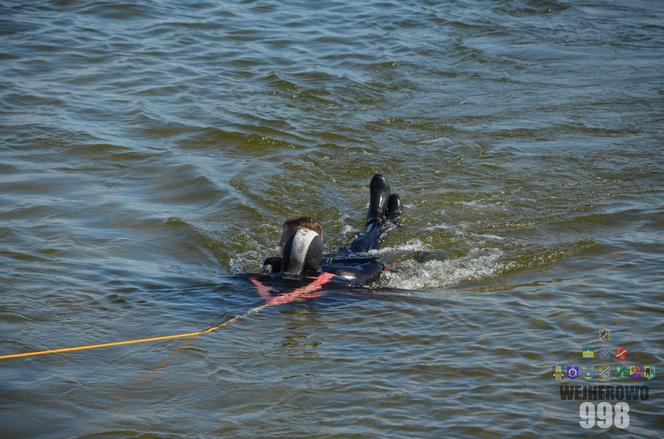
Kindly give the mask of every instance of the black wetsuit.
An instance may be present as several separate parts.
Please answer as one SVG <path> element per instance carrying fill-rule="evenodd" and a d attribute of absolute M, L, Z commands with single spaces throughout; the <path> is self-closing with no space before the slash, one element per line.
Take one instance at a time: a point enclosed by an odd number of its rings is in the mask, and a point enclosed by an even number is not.
<path fill-rule="evenodd" d="M 348 248 L 341 249 L 338 254 L 324 256 L 320 265 L 320 271 L 334 274 L 342 279 L 337 279 L 353 285 L 364 285 L 376 280 L 384 269 L 384 264 L 379 256 L 368 255 L 367 251 L 379 249 L 379 241 L 385 229 L 376 221 L 370 221 L 361 233 L 356 237 Z M 266 259 L 263 264 L 264 272 L 277 273 L 282 272 L 282 257 L 272 257 Z M 307 273 L 312 276 L 316 273 Z"/>
<path fill-rule="evenodd" d="M 342 277 L 354 284 L 365 284 L 376 280 L 384 269 L 384 265 L 380 257 L 365 254 L 371 250 L 377 250 L 379 247 L 379 241 L 384 230 L 377 221 L 370 221 L 365 227 L 361 234 L 354 239 L 349 248 L 341 250 L 337 255 L 324 259 L 321 264 L 321 270 L 324 272 L 329 272 Z"/>
<path fill-rule="evenodd" d="M 341 249 L 338 254 L 330 256 L 323 255 L 318 270 L 305 271 L 300 274 L 305 277 L 315 276 L 325 272 L 335 274 L 335 282 L 339 281 L 352 285 L 361 286 L 376 280 L 384 269 L 384 265 L 379 256 L 368 254 L 369 250 L 378 250 L 381 236 L 390 229 L 390 225 L 398 225 L 402 209 L 401 198 L 396 194 L 390 194 L 390 187 L 385 177 L 380 174 L 375 174 L 370 183 L 370 201 L 367 216 L 368 221 L 362 231 L 353 241 L 348 248 Z M 272 273 L 277 276 L 284 271 L 289 272 L 290 259 L 285 261 L 280 258 L 268 258 L 263 265 L 263 273 Z M 318 237 L 313 239 L 317 244 L 317 254 L 320 259 L 322 251 L 322 242 Z M 296 239 L 294 235 L 286 245 L 285 254 L 291 254 L 287 248 Z M 301 262 L 293 266 L 297 269 L 303 266 Z M 300 256 L 304 257 L 304 253 L 296 253 L 296 258 Z M 300 245 L 294 248 L 305 248 Z M 312 242 L 310 236 L 309 241 L 304 242 Z"/>

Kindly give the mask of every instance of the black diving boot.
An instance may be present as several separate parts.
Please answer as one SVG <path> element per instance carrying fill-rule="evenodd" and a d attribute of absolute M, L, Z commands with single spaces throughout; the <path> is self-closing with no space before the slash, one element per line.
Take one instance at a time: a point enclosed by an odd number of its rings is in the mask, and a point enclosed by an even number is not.
<path fill-rule="evenodd" d="M 384 176 L 380 174 L 375 174 L 370 183 L 370 201 L 367 218 L 367 223 L 362 231 L 353 241 L 350 246 L 351 253 L 360 253 L 367 252 L 374 249 L 378 249 L 380 237 L 385 230 L 384 225 L 386 220 L 385 215 L 386 209 L 390 195 L 390 188 L 389 184 Z"/>
<path fill-rule="evenodd" d="M 375 174 L 370 183 L 370 201 L 367 218 L 368 223 L 374 220 L 377 220 L 378 225 L 382 225 L 385 220 L 384 212 L 390 195 L 390 188 L 389 184 L 384 176 L 380 174 Z"/>
<path fill-rule="evenodd" d="M 400 225 L 400 218 L 403 212 L 403 207 L 400 196 L 397 194 L 391 194 L 388 199 L 385 215 L 387 220 L 395 225 Z"/>

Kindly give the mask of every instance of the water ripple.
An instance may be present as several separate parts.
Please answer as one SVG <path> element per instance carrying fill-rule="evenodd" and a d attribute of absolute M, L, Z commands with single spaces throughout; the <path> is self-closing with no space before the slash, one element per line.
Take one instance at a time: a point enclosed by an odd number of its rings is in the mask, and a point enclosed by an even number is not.
<path fill-rule="evenodd" d="M 350 3 L 333 0 L 314 5 L 306 2 L 4 2 L 0 7 L 0 260 L 2 353 L 199 330 L 261 303 L 242 273 L 255 272 L 264 258 L 273 255 L 281 224 L 288 215 L 309 214 L 322 219 L 328 253 L 346 244 L 366 219 L 368 178 L 375 172 L 385 173 L 406 204 L 402 227 L 390 232 L 379 253 L 390 267 L 374 288 L 331 292 L 322 298 L 250 315 L 225 329 L 182 346 L 174 342 L 1 363 L 4 435 L 15 437 L 67 434 L 73 437 L 140 436 L 344 436 L 417 437 L 580 436 L 577 407 L 557 402 L 549 371 L 555 361 L 572 361 L 604 325 L 632 350 L 635 361 L 662 361 L 662 230 L 664 157 L 662 149 L 664 10 L 650 2 L 600 1 L 592 4 L 551 0 Z M 633 405 L 632 435 L 654 437 L 662 427 L 655 398 Z"/>

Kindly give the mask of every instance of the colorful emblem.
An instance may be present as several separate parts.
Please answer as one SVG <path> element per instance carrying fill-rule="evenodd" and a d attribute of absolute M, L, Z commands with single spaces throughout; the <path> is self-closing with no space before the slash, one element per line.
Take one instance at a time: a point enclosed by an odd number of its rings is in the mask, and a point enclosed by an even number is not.
<path fill-rule="evenodd" d="M 567 378 L 574 380 L 578 378 L 579 374 L 579 366 L 577 365 L 573 365 L 571 366 L 567 366 Z"/>
<path fill-rule="evenodd" d="M 608 381 L 610 378 L 610 373 L 611 367 L 609 366 L 598 366 L 598 376 L 600 380 L 604 381 Z"/>
<path fill-rule="evenodd" d="M 617 366 L 615 369 L 615 374 L 616 378 L 621 379 L 625 379 L 629 377 L 629 370 L 627 366 Z"/>
<path fill-rule="evenodd" d="M 581 374 L 585 380 L 592 380 L 595 375 L 595 371 L 593 367 L 591 366 L 583 366 L 581 369 Z"/>
<path fill-rule="evenodd" d="M 595 351 L 591 349 L 586 349 L 582 350 L 582 358 L 589 360 L 591 360 L 595 358 Z"/>
<path fill-rule="evenodd" d="M 554 365 L 553 377 L 554 377 L 556 381 L 562 381 L 563 377 L 565 376 L 565 372 L 563 370 L 562 366 L 558 365 L 556 365 L 555 367 Z"/>

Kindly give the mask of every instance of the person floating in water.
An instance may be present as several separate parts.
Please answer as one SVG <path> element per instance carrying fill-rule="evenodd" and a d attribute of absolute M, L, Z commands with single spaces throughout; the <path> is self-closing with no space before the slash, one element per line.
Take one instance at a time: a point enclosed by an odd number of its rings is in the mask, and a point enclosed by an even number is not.
<path fill-rule="evenodd" d="M 398 194 L 391 194 L 389 184 L 383 175 L 375 174 L 370 183 L 370 200 L 366 225 L 347 248 L 343 248 L 335 255 L 323 256 L 323 230 L 319 221 L 312 217 L 304 216 L 289 219 L 283 225 L 279 246 L 281 250 L 281 256 L 267 258 L 263 264 L 261 277 L 251 280 L 268 304 L 277 304 L 319 296 L 317 292 L 325 284 L 330 283 L 357 286 L 365 285 L 378 279 L 384 268 L 381 257 L 367 253 L 379 248 L 380 241 L 387 231 L 398 225 L 403 211 L 402 203 Z M 307 280 L 308 284 L 282 296 L 272 296 L 264 282 L 283 280 Z"/>

